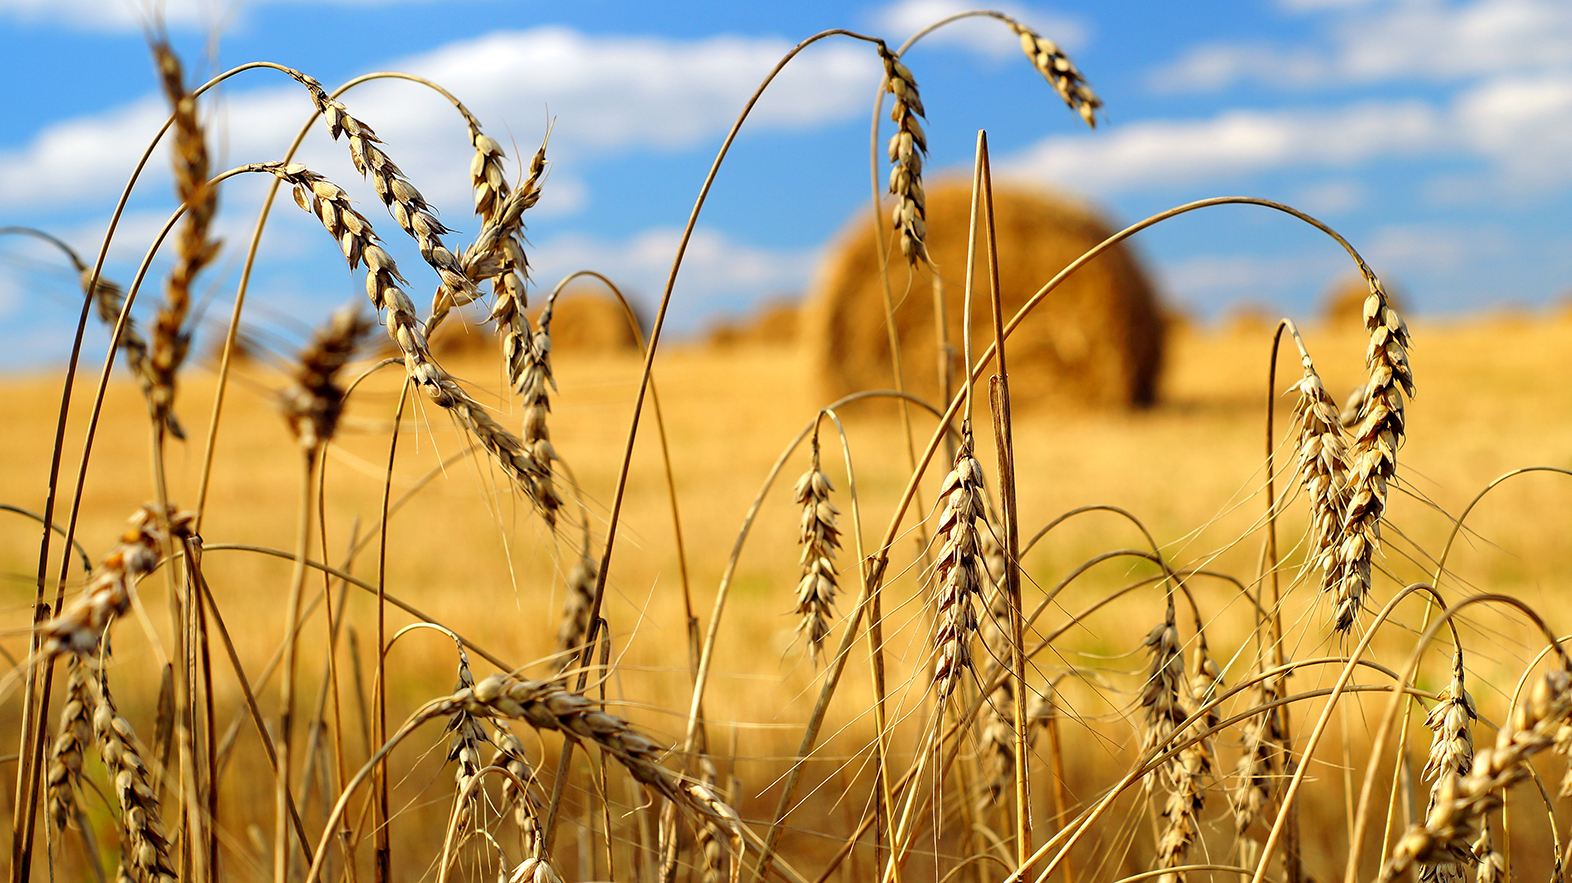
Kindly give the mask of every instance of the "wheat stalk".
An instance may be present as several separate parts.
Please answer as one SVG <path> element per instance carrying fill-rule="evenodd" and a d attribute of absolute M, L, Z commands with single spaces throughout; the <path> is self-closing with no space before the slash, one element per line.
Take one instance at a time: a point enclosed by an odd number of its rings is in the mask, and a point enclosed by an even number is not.
<path fill-rule="evenodd" d="M 806 635 L 810 655 L 816 663 L 821 659 L 830 630 L 838 584 L 834 560 L 840 545 L 840 531 L 837 525 L 838 510 L 828 500 L 833 487 L 828 477 L 821 469 L 818 437 L 816 432 L 812 439 L 810 469 L 801 476 L 794 486 L 794 500 L 802 509 L 799 527 L 800 575 L 796 590 L 797 604 L 794 612 L 799 616 L 798 634 Z"/>
<path fill-rule="evenodd" d="M 924 113 L 917 85 L 909 69 L 881 43 L 878 51 L 885 70 L 884 90 L 894 96 L 890 119 L 897 123 L 897 130 L 888 143 L 887 154 L 892 164 L 888 192 L 896 197 L 891 223 L 899 235 L 902 252 L 912 266 L 927 261 L 925 198 L 922 183 L 922 163 L 927 150 L 925 136 L 918 120 Z"/>
<path fill-rule="evenodd" d="M 1385 511 L 1389 484 L 1395 476 L 1397 451 L 1404 438 L 1404 395 L 1414 396 L 1414 383 L 1406 352 L 1410 340 L 1407 326 L 1389 303 L 1379 280 L 1372 275 L 1368 277 L 1370 290 L 1362 311 L 1369 336 L 1366 363 L 1369 375 L 1351 456 L 1350 493 L 1343 524 L 1343 539 L 1338 551 L 1339 574 L 1334 629 L 1345 634 L 1351 630 L 1371 586 L 1372 557 L 1380 545 L 1380 524 Z"/>
<path fill-rule="evenodd" d="M 157 565 L 161 548 L 172 538 L 189 538 L 195 515 L 169 507 L 166 518 L 159 517 L 153 504 L 146 504 L 134 513 L 122 538 L 95 568 L 83 593 L 59 614 L 40 626 L 42 638 L 41 654 L 47 658 L 67 652 L 85 656 L 98 652 L 101 638 L 112 623 L 130 609 L 134 584 Z"/>

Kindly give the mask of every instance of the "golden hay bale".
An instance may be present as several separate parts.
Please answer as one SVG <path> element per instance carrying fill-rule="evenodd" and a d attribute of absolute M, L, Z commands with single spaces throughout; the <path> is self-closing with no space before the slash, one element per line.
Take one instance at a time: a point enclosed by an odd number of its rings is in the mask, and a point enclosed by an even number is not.
<path fill-rule="evenodd" d="M 1363 306 L 1370 292 L 1368 283 L 1364 277 L 1356 275 L 1341 279 L 1329 289 L 1323 299 L 1322 321 L 1330 327 L 1360 330 L 1364 329 Z M 1383 278 L 1382 282 L 1390 306 L 1406 319 L 1407 315 L 1406 299 L 1399 286 Z"/>
<path fill-rule="evenodd" d="M 557 299 L 550 327 L 553 353 L 606 353 L 641 352 L 639 341 L 625 311 L 616 298 L 592 286 L 567 288 Z M 532 323 L 537 323 L 550 292 L 541 292 L 532 296 L 529 314 Z M 644 319 L 635 311 L 634 316 L 642 330 L 645 326 Z"/>
<path fill-rule="evenodd" d="M 801 305 L 794 300 L 779 299 L 765 303 L 754 313 L 735 320 L 723 320 L 711 325 L 705 336 L 705 344 L 712 349 L 725 349 L 750 346 L 790 346 L 798 341 L 801 311 Z"/>
<path fill-rule="evenodd" d="M 1158 299 L 1132 254 L 1121 244 L 1079 268 L 1035 309 L 1005 343 L 1013 399 L 1019 403 L 1040 401 L 1114 408 L 1150 405 L 1156 400 L 1166 326 Z M 821 268 L 803 330 L 831 399 L 857 390 L 894 388 L 882 282 L 872 226 L 866 209 L 854 217 Z M 997 186 L 994 195 L 1001 291 L 1006 320 L 1061 269 L 1112 234 L 1108 226 L 1088 210 L 1062 197 L 1036 190 Z M 891 246 L 890 279 L 906 390 L 930 400 L 938 398 L 938 367 L 932 273 L 925 267 L 910 275 L 897 247 Z M 928 248 L 943 285 L 949 341 L 954 350 L 954 375 L 959 383 L 964 290 L 971 195 L 969 183 L 937 183 L 927 191 Z M 972 346 L 978 356 L 994 338 L 985 255 L 978 249 L 972 317 Z M 886 243 L 892 242 L 888 217 L 881 213 Z"/>

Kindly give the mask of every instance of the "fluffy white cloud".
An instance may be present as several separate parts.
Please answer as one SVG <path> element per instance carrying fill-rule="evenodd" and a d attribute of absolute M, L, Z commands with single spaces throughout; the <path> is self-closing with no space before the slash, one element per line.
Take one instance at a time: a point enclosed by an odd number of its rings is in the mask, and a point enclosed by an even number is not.
<path fill-rule="evenodd" d="M 1365 83 L 1404 79 L 1446 81 L 1508 72 L 1567 68 L 1572 62 L 1572 6 L 1560 0 L 1480 0 L 1459 4 L 1428 0 L 1393 3 L 1351 3 L 1299 0 L 1299 8 L 1358 6 L 1351 11 L 1341 11 L 1326 46 L 1316 48 L 1266 43 L 1212 44 L 1198 47 L 1153 75 L 1152 83 L 1162 90 L 1212 90 L 1243 81 L 1260 81 L 1276 85 L 1310 87 L 1332 83 Z"/>
<path fill-rule="evenodd" d="M 1413 224 L 1409 225 L 1389 225 L 1376 230 L 1363 250 L 1376 272 L 1429 277 L 1479 265 L 1489 260 L 1510 257 L 1514 250 L 1511 237 L 1502 229 L 1488 226 L 1470 227 L 1436 224 Z"/>
<path fill-rule="evenodd" d="M 783 40 L 718 37 L 688 41 L 649 37 L 588 36 L 566 28 L 550 27 L 467 39 L 388 66 L 428 77 L 461 98 L 505 146 L 516 137 L 520 154 L 530 155 L 554 116 L 551 156 L 557 160 L 603 153 L 683 150 L 712 141 L 716 146 L 764 75 L 792 46 Z M 107 112 L 53 124 L 19 148 L 0 152 L 0 207 L 110 201 L 130 171 L 135 147 L 147 142 L 166 116 L 161 103 L 152 97 Z M 343 101 L 388 142 L 388 151 L 436 205 L 467 206 L 470 149 L 463 121 L 444 98 L 410 82 L 377 81 L 348 93 Z M 802 52 L 778 77 L 750 115 L 750 128 L 804 129 L 864 112 L 878 81 L 878 63 L 865 47 L 832 42 Z M 276 73 L 248 73 L 218 105 L 217 120 L 234 163 L 278 158 L 312 111 L 306 92 L 295 85 L 244 88 Z M 583 184 L 570 175 L 555 171 L 541 203 L 541 213 L 569 211 L 586 200 Z M 343 152 L 317 133 L 299 158 L 334 178 L 353 179 Z M 162 159 L 150 168 L 152 186 L 168 180 Z"/>
<path fill-rule="evenodd" d="M 677 281 L 667 321 L 670 328 L 680 332 L 693 330 L 701 318 L 721 312 L 739 312 L 754 305 L 748 299 L 759 300 L 779 293 L 803 290 L 817 261 L 817 249 L 768 249 L 739 241 L 724 233 L 700 227 L 690 242 Z M 546 289 L 571 272 L 593 268 L 615 282 L 630 300 L 641 305 L 652 320 L 682 233 L 676 228 L 649 229 L 619 242 L 565 234 L 543 242 L 530 254 L 536 280 Z"/>
<path fill-rule="evenodd" d="M 1000 57 L 1021 52 L 1020 41 L 1003 23 L 988 17 L 975 16 L 950 23 L 923 38 L 923 43 L 941 43 L 963 47 L 987 56 Z M 876 12 L 875 21 L 895 46 L 920 30 L 948 17 L 983 7 L 958 0 L 898 0 Z M 998 4 L 985 7 L 1003 12 L 1048 38 L 1070 49 L 1085 47 L 1089 29 L 1079 20 L 1014 4 Z"/>
<path fill-rule="evenodd" d="M 247 0 L 243 3 L 238 0 L 0 0 L 0 16 L 27 22 L 46 22 L 84 30 L 139 32 L 155 18 L 174 28 L 201 28 L 222 32 L 242 16 L 245 7 L 272 4 L 305 5 L 312 2 L 351 6 L 375 6 L 399 3 L 426 2 L 431 0 Z"/>
<path fill-rule="evenodd" d="M 1292 255 L 1239 254 L 1233 255 L 1200 255 L 1163 266 L 1163 280 L 1178 301 L 1190 310 L 1204 316 L 1216 315 L 1231 305 L 1277 301 L 1281 296 L 1285 280 L 1319 280 L 1322 287 L 1330 285 L 1352 267 L 1345 253 L 1329 243 L 1329 247 Z"/>
<path fill-rule="evenodd" d="M 1531 189 L 1572 181 L 1572 75 L 1552 75 L 1532 78 L 1502 78 L 1466 92 L 1458 99 L 1455 114 L 1457 130 L 1480 152 L 1493 159 L 1498 182 L 1516 190 Z"/>
<path fill-rule="evenodd" d="M 1210 119 L 1194 121 L 1145 121 L 1111 129 L 1106 133 L 1053 136 L 1005 163 L 1013 173 L 1102 193 L 1152 186 L 1176 186 L 1288 166 L 1347 167 L 1378 157 L 1413 154 L 1432 150 L 1445 143 L 1444 117 L 1420 101 L 1390 103 L 1371 102 L 1331 111 L 1228 111 Z"/>

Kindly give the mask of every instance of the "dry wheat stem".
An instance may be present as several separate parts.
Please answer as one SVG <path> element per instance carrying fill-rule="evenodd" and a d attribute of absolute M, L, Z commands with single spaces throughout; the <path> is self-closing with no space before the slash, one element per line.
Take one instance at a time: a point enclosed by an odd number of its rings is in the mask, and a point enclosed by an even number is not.
<path fill-rule="evenodd" d="M 794 485 L 793 500 L 801 509 L 798 540 L 801 550 L 799 562 L 800 576 L 796 589 L 797 601 L 795 612 L 799 619 L 797 633 L 806 637 L 810 655 L 816 664 L 822 659 L 825 642 L 829 637 L 838 585 L 835 558 L 840 545 L 840 532 L 837 522 L 838 511 L 828 499 L 833 487 L 828 477 L 821 469 L 819 439 L 816 431 L 811 441 L 811 466 Z"/>
<path fill-rule="evenodd" d="M 1371 587 L 1372 558 L 1380 545 L 1380 524 L 1386 509 L 1388 486 L 1395 476 L 1397 451 L 1404 438 L 1404 395 L 1414 396 L 1414 382 L 1407 355 L 1409 335 L 1405 322 L 1389 305 L 1380 281 L 1367 271 L 1370 292 L 1362 308 L 1369 339 L 1365 361 L 1369 373 L 1350 460 L 1350 493 L 1343 524 L 1343 535 L 1337 558 L 1339 570 L 1334 627 L 1339 634 L 1349 633 Z"/>
<path fill-rule="evenodd" d="M 109 772 L 121 810 L 122 846 L 124 855 L 142 883 L 158 883 L 175 880 L 169 847 L 160 818 L 159 804 L 147 765 L 130 724 L 118 715 L 107 685 L 101 674 L 90 689 L 94 697 L 93 728 L 105 766 Z"/>
<path fill-rule="evenodd" d="M 1516 708 L 1508 725 L 1501 728 L 1494 749 L 1479 749 L 1466 776 L 1444 769 L 1423 824 L 1413 825 L 1401 838 L 1377 879 L 1382 883 L 1395 879 L 1415 863 L 1457 862 L 1470 860 L 1485 814 L 1501 805 L 1504 790 L 1529 777 L 1528 758 L 1553 745 L 1554 735 L 1572 713 L 1572 674 L 1565 669 L 1552 669 L 1537 681 L 1526 701 Z"/>
<path fill-rule="evenodd" d="M 67 652 L 86 657 L 99 651 L 101 638 L 112 623 L 131 609 L 133 587 L 140 578 L 151 572 L 159 562 L 161 549 L 169 543 L 171 533 L 178 538 L 189 537 L 193 514 L 169 509 L 165 518 L 158 517 L 155 505 L 145 504 L 131 517 L 127 531 L 94 570 L 83 593 L 59 614 L 39 627 L 42 640 L 41 654 L 47 659 Z"/>

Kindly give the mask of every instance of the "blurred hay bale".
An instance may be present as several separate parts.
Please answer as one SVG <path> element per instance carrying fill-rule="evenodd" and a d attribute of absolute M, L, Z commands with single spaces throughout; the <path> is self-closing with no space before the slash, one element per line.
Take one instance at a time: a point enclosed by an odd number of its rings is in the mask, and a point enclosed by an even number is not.
<path fill-rule="evenodd" d="M 1219 330 L 1224 336 L 1241 337 L 1264 337 L 1271 334 L 1279 321 L 1268 308 L 1260 304 L 1247 302 L 1234 306 L 1224 315 Z"/>
<path fill-rule="evenodd" d="M 752 346 L 792 346 L 798 341 L 801 310 L 798 300 L 782 298 L 767 302 L 752 314 L 733 320 L 722 320 L 711 325 L 705 336 L 705 344 L 712 349 L 727 349 Z"/>
<path fill-rule="evenodd" d="M 553 353 L 641 353 L 640 336 L 648 326 L 644 318 L 634 307 L 633 319 L 640 330 L 636 334 L 627 312 L 616 298 L 596 285 L 575 286 L 565 289 L 557 299 L 551 322 L 550 331 Z M 540 292 L 531 297 L 530 322 L 537 324 L 550 292 Z"/>
<path fill-rule="evenodd" d="M 1354 275 L 1343 278 L 1330 287 L 1323 298 L 1322 321 L 1330 327 L 1362 331 L 1364 327 L 1363 306 L 1370 292 L 1369 284 L 1363 276 Z M 1400 286 L 1386 279 L 1381 279 L 1390 306 L 1406 319 L 1408 318 L 1406 297 Z"/>
<path fill-rule="evenodd" d="M 1045 401 L 1108 408 L 1141 407 L 1156 399 L 1165 338 L 1165 318 L 1151 284 L 1131 253 L 1120 244 L 1082 266 L 1036 308 L 1005 343 L 1012 395 L 1018 403 Z M 850 222 L 822 265 L 802 326 L 829 399 L 860 390 L 894 388 L 882 282 L 872 225 L 865 209 Z M 1086 209 L 1057 194 L 999 185 L 994 194 L 1001 291 L 1006 320 L 1061 269 L 1112 234 L 1107 224 Z M 928 248 L 940 278 L 955 382 L 960 383 L 964 288 L 971 195 L 969 183 L 937 183 L 927 191 Z M 890 276 L 906 391 L 936 401 L 939 387 L 933 274 L 925 267 L 911 275 L 897 248 L 891 247 Z M 979 355 L 994 338 L 987 286 L 986 256 L 978 249 L 971 343 Z M 881 212 L 885 242 L 892 243 L 888 217 Z"/>

